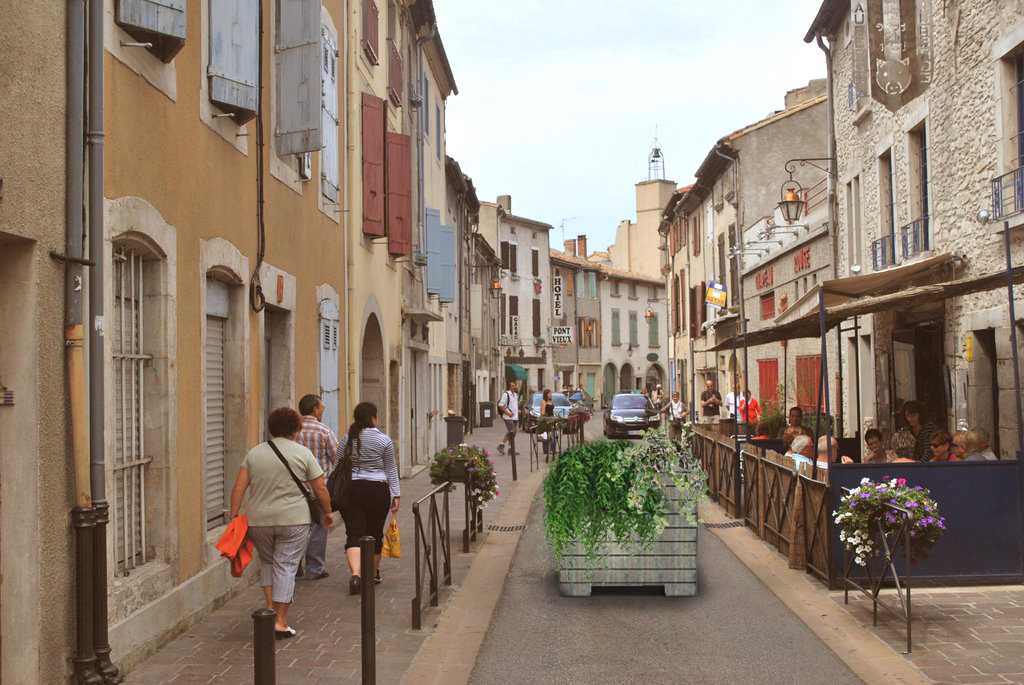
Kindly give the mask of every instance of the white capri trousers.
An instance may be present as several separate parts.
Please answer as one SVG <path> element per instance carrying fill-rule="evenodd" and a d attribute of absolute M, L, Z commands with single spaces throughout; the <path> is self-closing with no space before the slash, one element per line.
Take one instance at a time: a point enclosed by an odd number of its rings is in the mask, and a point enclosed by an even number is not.
<path fill-rule="evenodd" d="M 300 560 L 305 552 L 309 531 L 309 524 L 285 526 L 249 526 L 248 533 L 256 548 L 261 562 L 260 575 L 260 587 L 272 587 L 272 601 L 278 603 L 291 603 L 293 597 L 295 582 L 295 574 Z"/>

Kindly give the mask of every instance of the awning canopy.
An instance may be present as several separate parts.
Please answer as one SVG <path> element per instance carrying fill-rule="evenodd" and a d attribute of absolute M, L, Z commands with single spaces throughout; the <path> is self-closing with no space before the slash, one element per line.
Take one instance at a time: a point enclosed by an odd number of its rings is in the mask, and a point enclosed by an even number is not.
<path fill-rule="evenodd" d="M 828 306 L 828 295 L 833 293 L 831 285 L 834 281 L 823 284 L 822 288 L 826 294 L 826 330 L 834 327 L 850 317 L 869 314 L 888 309 L 902 309 L 926 302 L 932 302 L 977 292 L 981 292 L 1005 286 L 1007 276 L 1005 270 L 980 277 L 962 279 L 935 284 L 909 287 L 899 291 L 879 295 L 865 296 L 854 299 L 848 298 L 839 304 Z M 787 322 L 748 333 L 746 340 L 746 346 L 755 346 L 784 340 L 820 337 L 819 310 L 815 307 L 804 315 Z M 1014 283 L 1024 283 L 1024 267 L 1017 266 L 1012 271 Z M 717 344 L 712 350 L 716 351 L 731 348 L 734 340 L 730 339 Z M 736 341 L 739 346 L 743 344 L 742 335 Z"/>
<path fill-rule="evenodd" d="M 505 364 L 505 371 L 506 381 L 517 380 L 528 380 L 528 375 L 527 371 L 524 367 L 517 364 Z"/>

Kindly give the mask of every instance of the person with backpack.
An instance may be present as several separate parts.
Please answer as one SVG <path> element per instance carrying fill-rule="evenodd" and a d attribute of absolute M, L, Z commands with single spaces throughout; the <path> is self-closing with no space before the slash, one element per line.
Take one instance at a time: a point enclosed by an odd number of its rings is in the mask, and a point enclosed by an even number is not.
<path fill-rule="evenodd" d="M 507 431 L 498 446 L 498 450 L 500 454 L 504 455 L 506 441 L 511 446 L 515 436 L 519 417 L 518 404 L 518 382 L 512 379 L 508 384 L 507 388 L 498 402 L 498 409 L 506 426 Z"/>
<path fill-rule="evenodd" d="M 393 515 L 398 513 L 400 498 L 400 487 L 394 446 L 390 438 L 378 429 L 377 407 L 371 402 L 360 402 L 354 409 L 353 422 L 339 443 L 337 455 L 339 465 L 351 460 L 351 481 L 342 514 L 346 529 L 345 553 L 351 572 L 349 594 L 360 594 L 362 586 L 362 575 L 371 570 L 361 568 L 360 538 L 369 535 L 375 539 L 374 582 L 381 583 L 379 567 L 384 537 L 384 530 L 389 510 Z"/>

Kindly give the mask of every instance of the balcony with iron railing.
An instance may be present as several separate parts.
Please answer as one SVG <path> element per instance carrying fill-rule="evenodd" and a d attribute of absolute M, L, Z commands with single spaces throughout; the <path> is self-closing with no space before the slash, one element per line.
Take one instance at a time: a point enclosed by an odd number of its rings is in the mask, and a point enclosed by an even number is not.
<path fill-rule="evenodd" d="M 1007 218 L 1024 210 L 1024 167 L 1019 167 L 992 180 L 992 198 L 993 220 L 1001 220 Z"/>
<path fill-rule="evenodd" d="M 398 47 L 394 39 L 388 39 L 389 61 L 388 84 L 388 95 L 390 100 L 395 107 L 400 107 L 402 104 L 404 75 L 403 66 L 403 61 Z"/>
<path fill-rule="evenodd" d="M 872 242 L 871 249 L 873 267 L 875 271 L 886 269 L 895 265 L 895 240 L 893 235 L 886 235 Z"/>
<path fill-rule="evenodd" d="M 900 234 L 902 250 L 902 254 L 904 259 L 915 256 L 930 249 L 929 230 L 929 219 L 927 215 L 916 220 L 901 227 Z"/>
<path fill-rule="evenodd" d="M 825 204 L 828 198 L 828 176 L 825 176 L 818 182 L 802 191 L 802 198 L 804 202 L 804 216 L 808 216 L 812 210 Z"/>

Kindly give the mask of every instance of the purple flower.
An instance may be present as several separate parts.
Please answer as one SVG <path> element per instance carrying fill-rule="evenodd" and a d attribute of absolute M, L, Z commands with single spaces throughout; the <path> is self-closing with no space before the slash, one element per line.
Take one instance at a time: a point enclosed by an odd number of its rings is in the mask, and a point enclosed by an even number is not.
<path fill-rule="evenodd" d="M 862 499 L 867 498 L 869 497 L 869 493 L 862 493 L 861 496 Z"/>
<path fill-rule="evenodd" d="M 918 505 L 918 503 L 914 501 L 910 501 L 906 503 L 906 507 L 910 508 L 919 506 Z"/>
<path fill-rule="evenodd" d="M 924 489 L 920 486 L 915 486 L 913 489 L 916 491 L 921 491 Z"/>

